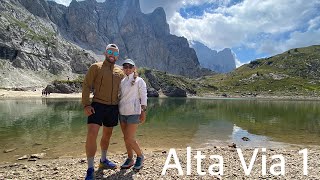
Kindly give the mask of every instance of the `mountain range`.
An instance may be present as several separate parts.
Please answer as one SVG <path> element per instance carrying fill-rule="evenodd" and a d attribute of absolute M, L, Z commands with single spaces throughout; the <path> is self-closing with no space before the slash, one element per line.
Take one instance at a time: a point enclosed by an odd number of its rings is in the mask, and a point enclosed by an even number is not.
<path fill-rule="evenodd" d="M 221 51 L 212 50 L 203 44 L 197 41 L 193 41 L 192 43 L 191 41 L 191 47 L 195 49 L 198 59 L 200 63 L 201 67 L 208 68 L 216 72 L 221 73 L 226 73 L 230 72 L 235 69 L 236 69 L 235 59 L 235 55 L 234 54 L 230 48 L 226 48 Z"/>
<path fill-rule="evenodd" d="M 189 76 L 202 76 L 206 71 L 201 70 L 195 51 L 190 47 L 186 38 L 177 36 L 170 34 L 169 26 L 166 20 L 166 16 L 163 8 L 158 8 L 149 14 L 143 14 L 140 9 L 140 5 L 139 0 L 109 0 L 100 3 L 93 0 L 78 1 L 73 0 L 68 7 L 56 3 L 52 1 L 36 0 L 37 1 L 24 0 L 19 1 L 28 11 L 37 16 L 47 20 L 55 24 L 59 33 L 66 39 L 76 44 L 85 49 L 91 50 L 97 54 L 103 54 L 106 44 L 111 43 L 116 43 L 119 47 L 120 51 L 120 59 L 129 58 L 134 59 L 138 66 L 152 68 L 171 73 Z M 182 66 L 180 64 L 187 64 Z"/>

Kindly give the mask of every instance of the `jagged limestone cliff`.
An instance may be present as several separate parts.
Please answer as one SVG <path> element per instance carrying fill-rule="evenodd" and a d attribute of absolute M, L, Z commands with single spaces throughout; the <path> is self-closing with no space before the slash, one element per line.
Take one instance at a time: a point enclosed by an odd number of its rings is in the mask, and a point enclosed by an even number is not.
<path fill-rule="evenodd" d="M 148 67 L 171 73 L 194 77 L 210 73 L 208 70 L 201 69 L 194 49 L 190 48 L 187 39 L 170 34 L 169 26 L 166 20 L 166 16 L 163 8 L 158 8 L 149 14 L 143 14 L 140 9 L 139 0 L 107 0 L 102 3 L 91 0 L 79 1 L 73 0 L 67 8 L 54 2 L 47 2 L 43 0 L 32 1 L 30 0 L 23 0 L 23 5 L 32 13 L 40 17 L 51 20 L 57 27 L 62 36 L 71 41 L 86 49 L 90 49 L 98 54 L 102 54 L 107 43 L 117 43 L 120 49 L 120 59 L 129 58 L 134 59 L 139 67 Z"/>
<path fill-rule="evenodd" d="M 78 74 L 82 74 L 86 72 L 90 64 L 96 61 L 93 53 L 80 48 L 80 47 L 65 40 L 59 34 L 56 25 L 47 19 L 36 16 L 27 11 L 19 2 L 15 1 L 3 0 L 5 1 L 0 1 L 0 9 L 1 13 L 0 20 L 0 71 L 1 75 L 0 82 L 0 88 L 29 87 L 43 87 L 50 81 L 57 79 L 77 78 Z M 42 9 L 35 6 L 30 6 L 36 9 Z M 45 15 L 45 11 L 41 13 Z"/>

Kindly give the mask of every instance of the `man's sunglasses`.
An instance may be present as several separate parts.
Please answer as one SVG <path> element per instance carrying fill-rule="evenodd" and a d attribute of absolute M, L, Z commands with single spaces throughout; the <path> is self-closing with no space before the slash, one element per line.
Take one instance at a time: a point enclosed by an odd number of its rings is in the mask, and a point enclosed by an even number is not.
<path fill-rule="evenodd" d="M 112 55 L 117 56 L 120 54 L 116 51 L 113 51 L 109 49 L 108 51 L 107 49 L 107 54 L 110 55 L 114 54 Z"/>
<path fill-rule="evenodd" d="M 130 64 L 124 64 L 123 67 L 123 69 L 132 69 L 134 66 Z"/>

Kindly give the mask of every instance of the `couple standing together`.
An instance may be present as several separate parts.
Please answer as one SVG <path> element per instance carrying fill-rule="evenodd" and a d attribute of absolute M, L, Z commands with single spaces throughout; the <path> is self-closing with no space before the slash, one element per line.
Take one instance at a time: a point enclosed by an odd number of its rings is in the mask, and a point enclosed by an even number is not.
<path fill-rule="evenodd" d="M 119 50 L 116 44 L 110 44 L 106 46 L 105 60 L 91 65 L 85 77 L 82 88 L 82 103 L 84 107 L 84 113 L 88 116 L 87 125 L 86 151 L 88 168 L 85 180 L 94 179 L 94 158 L 97 148 L 96 140 L 101 125 L 103 127 L 103 131 L 100 143 L 101 153 L 99 168 L 106 169 L 113 169 L 117 168 L 116 164 L 108 160 L 106 157 L 109 144 L 112 133 L 113 127 L 118 125 L 118 118 L 120 121 L 121 129 L 124 136 L 125 146 L 127 150 L 128 157 L 121 166 L 122 169 L 127 169 L 133 166 L 135 170 L 142 169 L 144 157 L 140 148 L 135 138 L 135 134 L 139 123 L 143 123 L 146 117 L 147 97 L 147 93 L 146 84 L 142 78 L 137 76 L 135 64 L 131 59 L 126 59 L 123 63 L 123 70 L 115 65 L 115 63 L 119 56 Z M 91 103 L 89 96 L 92 89 L 94 94 Z M 133 150 L 138 155 L 135 162 L 133 158 Z"/>

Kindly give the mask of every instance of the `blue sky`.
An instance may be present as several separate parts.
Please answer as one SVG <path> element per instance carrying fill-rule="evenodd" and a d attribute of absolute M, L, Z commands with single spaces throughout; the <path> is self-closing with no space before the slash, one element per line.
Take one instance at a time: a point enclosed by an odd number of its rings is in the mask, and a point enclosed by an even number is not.
<path fill-rule="evenodd" d="M 250 61 L 259 58 L 271 56 L 285 51 L 292 48 L 308 46 L 316 44 L 320 44 L 320 0 L 224 0 L 140 0 L 141 10 L 145 13 L 149 13 L 158 7 L 163 7 L 166 13 L 168 23 L 170 27 L 170 32 L 178 36 L 183 36 L 190 40 L 198 41 L 204 44 L 210 48 L 218 51 L 224 48 L 231 48 L 237 57 L 237 66 Z M 57 2 L 65 5 L 69 4 L 71 0 L 54 0 Z M 97 0 L 101 2 L 105 0 Z"/>

